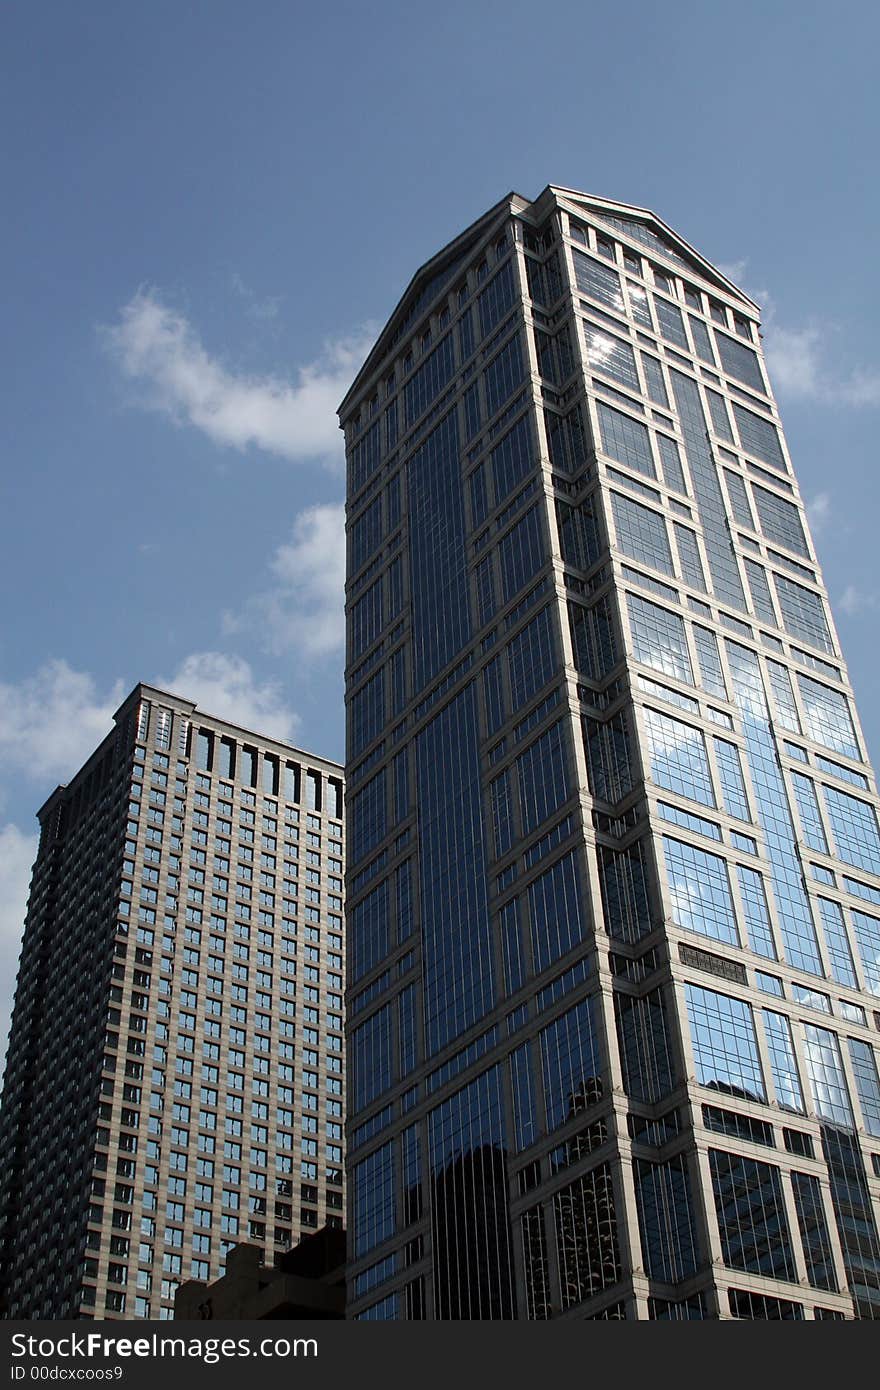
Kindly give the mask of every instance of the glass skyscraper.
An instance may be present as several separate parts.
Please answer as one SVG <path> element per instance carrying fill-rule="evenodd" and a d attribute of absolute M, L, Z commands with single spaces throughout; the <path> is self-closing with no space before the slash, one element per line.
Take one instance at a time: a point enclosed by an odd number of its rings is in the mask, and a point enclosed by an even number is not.
<path fill-rule="evenodd" d="M 40 840 L 29 900 L 0 1111 L 0 1316 L 13 1319 L 171 1318 L 181 1280 L 215 1280 L 224 1270 L 228 1247 L 242 1240 L 262 1248 L 265 1264 L 318 1226 L 343 1224 L 343 788 L 341 767 L 204 713 L 189 700 L 139 684 L 116 712 L 114 728 L 68 785 L 56 788 L 39 812 Z"/>
<path fill-rule="evenodd" d="M 651 212 L 550 186 L 533 202 L 509 195 L 417 272 L 341 407 L 348 467 L 347 654 L 350 1315 L 365 1319 L 880 1318 L 880 850 L 876 786 L 761 351 L 758 306 Z"/>

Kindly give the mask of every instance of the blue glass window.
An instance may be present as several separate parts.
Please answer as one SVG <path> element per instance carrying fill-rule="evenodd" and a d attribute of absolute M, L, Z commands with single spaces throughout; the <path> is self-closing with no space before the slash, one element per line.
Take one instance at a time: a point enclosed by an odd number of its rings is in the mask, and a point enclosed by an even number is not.
<path fill-rule="evenodd" d="M 683 619 L 670 611 L 629 592 L 627 600 L 634 655 L 637 660 L 655 669 L 689 684 L 694 682 Z"/>
<path fill-rule="evenodd" d="M 648 431 L 645 425 L 599 401 L 597 410 L 603 450 L 606 455 L 627 466 L 652 478 L 656 476 Z"/>
<path fill-rule="evenodd" d="M 753 350 L 737 340 L 716 329 L 715 334 L 719 355 L 724 372 L 757 391 L 763 394 L 765 389 L 757 355 Z"/>
<path fill-rule="evenodd" d="M 540 1037 L 546 1123 L 546 1130 L 550 1132 L 601 1099 L 603 1092 L 601 1050 L 594 1018 L 594 995 L 581 1001 L 542 1031 Z"/>
<path fill-rule="evenodd" d="M 547 557 L 547 548 L 544 536 L 540 508 L 535 506 L 503 537 L 499 545 L 499 555 L 502 583 L 502 600 L 505 604 L 529 582 L 543 565 Z"/>
<path fill-rule="evenodd" d="M 838 856 L 846 863 L 851 864 L 869 873 L 877 873 L 880 866 L 880 838 L 878 834 L 877 815 L 873 806 L 849 794 L 828 786 L 823 786 L 824 797 Z"/>
<path fill-rule="evenodd" d="M 752 950 L 768 959 L 778 959 L 774 943 L 763 880 L 759 873 L 747 866 L 737 865 L 737 871 L 749 941 Z"/>
<path fill-rule="evenodd" d="M 854 1123 L 851 1102 L 844 1074 L 838 1036 L 830 1030 L 804 1023 L 804 1058 L 815 1112 L 818 1116 L 846 1129 L 854 1129 Z"/>
<path fill-rule="evenodd" d="M 516 763 L 519 781 L 521 826 L 523 835 L 529 835 L 544 821 L 554 814 L 569 797 L 568 755 L 564 721 L 560 721 L 548 730 L 518 757 Z"/>
<path fill-rule="evenodd" d="M 659 786 L 710 807 L 716 806 L 703 733 L 679 720 L 645 707 L 643 717 L 647 738 L 652 778 Z"/>
<path fill-rule="evenodd" d="M 831 965 L 831 971 L 833 979 L 844 986 L 857 988 L 858 984 L 841 906 L 836 902 L 825 899 L 819 899 L 819 908 Z"/>
<path fill-rule="evenodd" d="M 404 387 L 404 398 L 407 428 L 426 410 L 452 378 L 455 372 L 455 366 L 452 335 L 448 334 L 426 359 Z"/>
<path fill-rule="evenodd" d="M 861 1105 L 863 1119 L 867 1133 L 874 1137 L 880 1137 L 880 1083 L 874 1051 L 870 1044 L 862 1040 L 850 1038 L 848 1043 L 855 1082 Z"/>
<path fill-rule="evenodd" d="M 395 1195 L 393 1145 L 388 1143 L 354 1167 L 352 1173 L 354 1192 L 354 1227 L 353 1238 L 354 1254 L 357 1259 L 395 1233 Z"/>
<path fill-rule="evenodd" d="M 766 1101 L 766 1092 L 758 1052 L 752 1008 L 742 1000 L 687 983 L 685 989 L 692 1045 L 699 1084 L 723 1091 L 727 1094 L 762 1102 Z"/>
<path fill-rule="evenodd" d="M 556 669 L 557 661 L 553 629 L 553 612 L 551 607 L 545 607 L 509 643 L 507 649 L 512 708 L 515 713 L 547 684 Z"/>
<path fill-rule="evenodd" d="M 866 989 L 875 995 L 880 996 L 880 921 L 860 911 L 854 909 L 851 914 L 854 932 L 865 979 Z"/>
<path fill-rule="evenodd" d="M 763 1010 L 763 1017 L 772 1077 L 777 1101 L 781 1108 L 804 1114 L 805 1109 L 802 1088 L 795 1055 L 791 1032 L 791 1025 L 788 1017 L 771 1010 Z"/>
<path fill-rule="evenodd" d="M 659 513 L 617 493 L 611 493 L 611 502 L 618 547 L 623 553 L 636 560 L 671 576 L 674 572 L 665 521 Z"/>
<path fill-rule="evenodd" d="M 481 337 L 487 336 L 513 305 L 518 292 L 518 286 L 515 281 L 513 260 L 509 258 L 499 271 L 480 294 L 477 301 L 480 319 Z"/>
<path fill-rule="evenodd" d="M 823 854 L 828 854 L 828 847 L 822 823 L 813 779 L 792 771 L 791 777 L 804 838 L 810 849 Z"/>
<path fill-rule="evenodd" d="M 741 444 L 745 452 L 783 473 L 787 472 L 785 461 L 780 445 L 778 433 L 775 424 L 756 414 L 738 403 L 733 403 L 733 410 L 739 432 Z"/>
<path fill-rule="evenodd" d="M 809 555 L 800 515 L 794 504 L 753 482 L 752 489 L 762 533 L 769 540 L 806 557 Z"/>
<path fill-rule="evenodd" d="M 389 947 L 388 922 L 388 881 L 384 880 L 351 910 L 350 933 L 349 965 L 352 984 L 359 979 L 381 961 L 387 955 Z"/>
<path fill-rule="evenodd" d="M 726 863 L 721 857 L 664 835 L 663 842 L 673 919 L 683 928 L 736 946 L 740 945 Z"/>
<path fill-rule="evenodd" d="M 698 1266 L 698 1251 L 688 1171 L 685 1156 L 679 1155 L 662 1164 L 634 1161 L 634 1172 L 642 1248 L 646 1269 L 650 1277 L 668 1283 L 678 1283 L 695 1274 Z"/>
<path fill-rule="evenodd" d="M 799 673 L 798 684 L 804 708 L 807 735 L 816 742 L 845 755 L 857 759 L 860 755 L 848 701 L 844 694 L 822 684 L 810 677 Z"/>
<path fill-rule="evenodd" d="M 411 596 L 413 617 L 413 693 L 420 691 L 466 644 L 471 635 L 465 545 L 465 531 L 456 421 L 454 411 L 433 431 L 408 464 Z"/>
<path fill-rule="evenodd" d="M 709 1158 L 724 1262 L 727 1267 L 793 1282 L 797 1276 L 778 1168 L 746 1157 L 710 1149 Z"/>
<path fill-rule="evenodd" d="M 526 414 L 491 452 L 490 457 L 494 480 L 496 505 L 500 504 L 514 488 L 534 467 L 535 455 L 532 441 L 530 419 Z"/>
<path fill-rule="evenodd" d="M 480 771 L 475 687 L 471 682 L 416 736 L 416 753 L 418 797 L 426 1052 L 430 1056 L 482 1017 L 494 1001 L 495 992 L 491 930 L 486 893 L 485 854 L 481 808 Z"/>
<path fill-rule="evenodd" d="M 582 940 L 585 926 L 582 901 L 582 890 L 579 870 L 574 850 L 554 864 L 530 885 L 528 889 L 534 968 L 538 974 Z"/>
<path fill-rule="evenodd" d="M 493 416 L 510 397 L 524 379 L 523 355 L 519 337 L 515 336 L 501 351 L 485 370 L 484 379 L 488 417 Z"/>

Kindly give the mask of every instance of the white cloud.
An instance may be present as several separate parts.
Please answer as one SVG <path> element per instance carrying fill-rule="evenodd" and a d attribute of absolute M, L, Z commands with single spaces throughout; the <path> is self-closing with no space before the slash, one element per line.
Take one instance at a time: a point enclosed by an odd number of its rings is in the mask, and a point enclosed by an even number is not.
<path fill-rule="evenodd" d="M 8 823 L 0 828 L 0 1060 L 5 1053 L 8 1030 L 32 867 L 37 852 L 38 836 L 25 834 L 14 824 Z"/>
<path fill-rule="evenodd" d="M 112 727 L 114 713 L 127 692 L 124 683 L 119 679 L 102 695 L 90 674 L 73 670 L 66 661 L 53 659 L 45 663 L 34 675 L 17 684 L 0 683 L 0 753 L 5 763 L 35 778 L 69 778 Z"/>
<path fill-rule="evenodd" d="M 294 520 L 290 539 L 277 548 L 268 565 L 274 581 L 269 588 L 249 599 L 240 613 L 223 615 L 225 630 L 229 632 L 251 631 L 256 633 L 265 647 L 276 654 L 293 650 L 308 656 L 321 657 L 339 651 L 344 641 L 345 536 L 343 504 L 322 504 L 303 510 Z"/>
<path fill-rule="evenodd" d="M 203 712 L 240 726 L 284 740 L 290 740 L 299 724 L 299 718 L 285 701 L 280 685 L 273 681 L 260 682 L 256 679 L 248 661 L 213 650 L 191 654 L 183 660 L 173 675 L 159 678 L 156 685 L 195 702 Z"/>
<path fill-rule="evenodd" d="M 836 604 L 835 607 L 851 618 L 866 610 L 877 608 L 877 595 L 873 592 L 864 591 L 851 584 L 846 587 Z"/>
<path fill-rule="evenodd" d="M 774 389 L 791 396 L 811 397 L 822 394 L 824 387 L 821 360 L 821 335 L 817 327 L 810 326 L 799 329 L 787 329 L 777 324 L 771 308 L 765 325 L 765 355 Z"/>
<path fill-rule="evenodd" d="M 244 450 L 251 445 L 291 460 L 340 457 L 343 440 L 337 426 L 336 409 L 368 351 L 374 335 L 367 327 L 355 335 L 327 341 L 318 360 L 299 368 L 293 381 L 274 376 L 251 376 L 235 372 L 210 355 L 186 317 L 163 302 L 153 291 L 141 290 L 122 308 L 118 324 L 102 329 L 104 341 L 124 374 L 148 389 L 142 404 L 169 416 L 176 424 L 196 427 L 218 445 Z"/>
<path fill-rule="evenodd" d="M 815 321 L 796 327 L 780 323 L 776 303 L 768 290 L 749 288 L 746 283 L 748 262 L 744 260 L 717 267 L 762 308 L 762 328 L 765 356 L 774 390 L 781 396 L 811 400 L 827 405 L 842 404 L 861 407 L 880 406 L 880 373 L 875 369 L 856 368 L 842 375 L 829 359 L 839 327 L 832 323 Z"/>
<path fill-rule="evenodd" d="M 230 282 L 234 291 L 245 303 L 245 312 L 247 316 L 258 321 L 266 321 L 278 318 L 281 302 L 281 296 L 269 296 L 259 299 L 254 293 L 244 282 L 238 273 L 233 273 Z"/>
<path fill-rule="evenodd" d="M 829 493 L 824 491 L 817 494 L 805 504 L 810 528 L 814 536 L 818 535 L 824 528 L 828 521 L 831 514 L 831 498 Z"/>

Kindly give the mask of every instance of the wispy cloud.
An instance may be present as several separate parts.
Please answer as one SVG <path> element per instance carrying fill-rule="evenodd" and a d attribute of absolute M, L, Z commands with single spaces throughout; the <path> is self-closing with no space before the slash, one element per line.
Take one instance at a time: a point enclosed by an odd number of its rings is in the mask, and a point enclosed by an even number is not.
<path fill-rule="evenodd" d="M 841 330 L 833 323 L 814 320 L 796 327 L 780 322 L 777 306 L 771 293 L 765 289 L 750 288 L 747 283 L 748 261 L 741 261 L 718 268 L 762 307 L 762 326 L 765 356 L 774 388 L 779 395 L 814 401 L 824 404 L 863 407 L 880 406 L 880 369 L 859 367 L 841 374 L 833 362 L 834 343 Z"/>
<path fill-rule="evenodd" d="M 806 502 L 806 510 L 811 531 L 814 537 L 821 533 L 828 521 L 831 515 L 832 506 L 830 494 L 823 490 Z"/>
<path fill-rule="evenodd" d="M 194 327 L 182 313 L 164 302 L 154 290 L 141 290 L 122 308 L 118 322 L 101 330 L 105 345 L 126 377 L 146 388 L 141 405 L 165 414 L 177 424 L 197 428 L 217 444 L 242 450 L 252 446 L 293 461 L 340 458 L 342 446 L 335 411 L 371 345 L 373 334 L 368 327 L 350 336 L 327 340 L 318 359 L 298 369 L 293 381 L 279 376 L 253 376 L 233 370 L 207 351 Z"/>
<path fill-rule="evenodd" d="M 25 917 L 32 865 L 36 855 L 38 838 L 36 834 L 25 834 L 14 824 L 8 823 L 0 827 L 0 1060 L 5 1052 L 20 945 Z"/>
<path fill-rule="evenodd" d="M 235 271 L 229 279 L 233 290 L 238 297 L 244 301 L 247 316 L 258 321 L 268 321 L 278 317 L 282 300 L 280 296 L 266 296 L 259 298 L 250 287 L 246 285 L 239 274 Z"/>
<path fill-rule="evenodd" d="M 195 702 L 203 711 L 243 727 L 284 740 L 290 740 L 299 725 L 299 717 L 286 701 L 279 682 L 257 680 L 248 661 L 216 651 L 206 651 L 188 655 L 170 676 L 157 678 L 156 684 Z"/>
<path fill-rule="evenodd" d="M 878 596 L 876 592 L 860 589 L 857 585 L 849 584 L 837 600 L 835 607 L 850 617 L 854 617 L 867 610 L 875 610 L 878 603 Z"/>
<path fill-rule="evenodd" d="M 17 683 L 0 683 L 0 765 L 36 783 L 69 779 L 113 727 L 113 714 L 138 678 L 195 701 L 205 712 L 283 739 L 289 738 L 300 724 L 297 715 L 287 702 L 278 681 L 258 679 L 247 661 L 216 650 L 188 654 L 171 674 L 152 678 L 139 671 L 126 680 L 118 679 L 104 692 L 89 673 L 75 670 L 64 660 L 50 659 L 34 674 Z"/>
<path fill-rule="evenodd" d="M 296 650 L 308 656 L 322 657 L 337 652 L 344 642 L 344 599 L 345 553 L 344 509 L 342 503 L 317 505 L 304 510 L 294 519 L 290 538 L 277 548 L 268 564 L 272 581 L 265 590 L 251 597 L 239 612 L 224 614 L 224 627 L 227 632 L 255 631 L 266 647 L 275 654 Z"/>
<path fill-rule="evenodd" d="M 100 692 L 92 675 L 73 669 L 65 660 L 49 660 L 33 675 L 17 683 L 0 683 L 0 756 L 5 764 L 37 780 L 69 777 L 92 751 L 112 726 L 112 716 L 126 693 L 125 683 L 117 679 L 107 691 Z"/>

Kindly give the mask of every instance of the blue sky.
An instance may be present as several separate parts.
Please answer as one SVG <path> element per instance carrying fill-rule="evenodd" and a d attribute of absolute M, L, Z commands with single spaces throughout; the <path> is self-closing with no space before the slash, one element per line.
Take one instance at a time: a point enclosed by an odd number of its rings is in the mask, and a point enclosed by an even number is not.
<path fill-rule="evenodd" d="M 0 640 L 0 1038 L 5 1032 L 40 804 L 109 730 L 112 712 L 138 678 L 170 684 L 212 711 L 282 734 L 329 757 L 343 757 L 341 610 L 341 442 L 333 412 L 371 339 L 418 265 L 511 188 L 533 197 L 550 181 L 650 207 L 763 302 L 771 369 L 870 745 L 879 753 L 875 446 L 880 410 L 876 57 L 880 16 L 869 4 L 632 2 L 626 6 L 489 0 L 323 5 L 274 0 L 133 4 L 15 0 L 4 7 L 2 146 L 4 309 L 0 443 L 5 465 L 0 550 L 7 619 Z"/>

